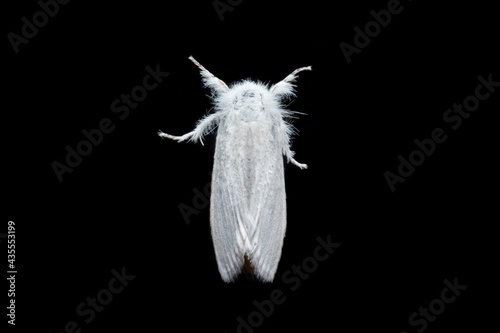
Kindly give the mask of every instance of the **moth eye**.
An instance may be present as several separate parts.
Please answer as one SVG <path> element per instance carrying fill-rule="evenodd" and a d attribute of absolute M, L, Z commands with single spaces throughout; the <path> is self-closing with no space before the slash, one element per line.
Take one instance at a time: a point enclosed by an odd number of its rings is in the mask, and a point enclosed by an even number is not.
<path fill-rule="evenodd" d="M 250 98 L 251 98 L 255 97 L 255 93 L 252 91 L 246 91 L 243 93 L 243 97 Z"/>
<path fill-rule="evenodd" d="M 241 92 L 240 95 L 242 99 L 254 99 L 260 97 L 258 96 L 262 97 L 262 94 L 259 92 L 253 89 L 249 89 Z"/>

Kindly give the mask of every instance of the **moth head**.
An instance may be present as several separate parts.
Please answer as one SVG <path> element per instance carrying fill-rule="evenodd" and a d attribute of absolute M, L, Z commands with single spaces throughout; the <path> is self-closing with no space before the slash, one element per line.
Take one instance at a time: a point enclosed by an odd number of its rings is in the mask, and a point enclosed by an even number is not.
<path fill-rule="evenodd" d="M 262 110 L 264 107 L 266 97 L 270 94 L 266 87 L 262 84 L 253 82 L 253 81 L 246 80 L 241 82 L 240 82 L 233 85 L 228 93 L 227 93 L 232 105 L 234 109 L 246 108 L 258 110 Z"/>

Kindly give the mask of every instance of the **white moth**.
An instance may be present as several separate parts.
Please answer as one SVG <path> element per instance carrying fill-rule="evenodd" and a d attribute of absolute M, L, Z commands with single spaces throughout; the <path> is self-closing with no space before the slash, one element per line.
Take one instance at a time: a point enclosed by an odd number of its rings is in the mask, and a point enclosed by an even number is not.
<path fill-rule="evenodd" d="M 174 136 L 159 131 L 158 136 L 179 141 L 199 141 L 203 144 L 203 137 L 217 128 L 216 144 L 212 177 L 210 215 L 211 230 L 219 272 L 224 282 L 233 282 L 245 267 L 260 280 L 266 282 L 272 282 L 280 259 L 286 227 L 286 202 L 283 155 L 290 162 L 302 169 L 308 168 L 306 164 L 299 163 L 293 158 L 294 154 L 290 147 L 290 138 L 295 129 L 285 120 L 297 112 L 284 109 L 282 103 L 288 98 L 294 96 L 294 82 L 298 73 L 304 70 L 311 70 L 310 66 L 297 69 L 281 81 L 270 87 L 263 84 L 247 80 L 236 83 L 230 87 L 208 71 L 192 57 L 188 57 L 200 68 L 203 84 L 211 89 L 214 111 L 200 120 L 193 131 L 181 136 Z"/>

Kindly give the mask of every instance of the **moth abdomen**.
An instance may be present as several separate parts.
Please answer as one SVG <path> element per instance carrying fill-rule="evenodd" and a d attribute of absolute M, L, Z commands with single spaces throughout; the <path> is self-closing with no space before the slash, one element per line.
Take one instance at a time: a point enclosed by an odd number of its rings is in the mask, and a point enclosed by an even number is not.
<path fill-rule="evenodd" d="M 248 278 L 252 280 L 256 280 L 255 269 L 251 262 L 248 258 L 247 255 L 244 255 L 244 263 L 241 269 L 241 273 L 243 274 Z"/>

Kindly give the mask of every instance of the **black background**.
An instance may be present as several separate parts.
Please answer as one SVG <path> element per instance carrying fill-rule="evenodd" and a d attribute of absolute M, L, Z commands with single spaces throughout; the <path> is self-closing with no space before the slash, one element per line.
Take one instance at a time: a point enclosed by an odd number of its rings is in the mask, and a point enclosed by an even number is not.
<path fill-rule="evenodd" d="M 155 331 L 236 332 L 238 315 L 246 319 L 255 308 L 252 302 L 266 300 L 273 289 L 283 290 L 286 300 L 254 331 L 259 332 L 283 332 L 301 328 L 311 332 L 418 331 L 408 323 L 408 316 L 440 296 L 444 278 L 469 287 L 428 326 L 426 332 L 485 331 L 497 311 L 485 302 L 492 300 L 495 240 L 493 227 L 498 221 L 497 206 L 498 138 L 498 89 L 455 131 L 443 122 L 443 112 L 474 92 L 480 75 L 500 81 L 498 42 L 498 17 L 489 2 L 451 2 L 437 6 L 433 1 L 402 1 L 403 10 L 348 64 L 338 44 L 353 43 L 355 25 L 362 28 L 373 19 L 369 11 L 387 9 L 387 1 L 298 2 L 245 0 L 220 20 L 211 1 L 164 2 L 144 1 L 104 3 L 75 1 L 60 6 L 59 13 L 15 54 L 6 36 L 3 45 L 5 74 L 2 114 L 4 192 L 2 232 L 10 219 L 16 222 L 17 304 L 16 329 L 60 333 L 68 321 L 76 321 L 83 332 Z M 312 65 L 314 71 L 301 73 L 297 83 L 297 96 L 289 108 L 308 114 L 293 122 L 299 131 L 292 144 L 298 161 L 309 165 L 308 171 L 286 165 L 288 224 L 282 255 L 274 283 L 264 284 L 241 277 L 235 284 L 224 284 L 218 273 L 210 233 L 208 207 L 185 223 L 178 204 L 192 205 L 194 187 L 201 190 L 210 179 L 215 137 L 208 137 L 205 146 L 160 140 L 157 130 L 179 135 L 188 132 L 210 108 L 209 92 L 202 87 L 198 69 L 187 59 L 190 54 L 225 83 L 251 78 L 276 83 L 298 67 Z M 386 171 L 397 172 L 399 154 L 407 157 L 415 148 L 414 139 L 426 139 L 437 126 L 445 129 L 448 139 L 392 193 L 383 176 Z M 60 184 L 50 164 L 64 161 L 67 145 L 74 147 L 84 138 L 81 131 L 96 128 L 102 118 L 110 118 L 116 127 Z M 112 269 L 123 269 L 136 278 L 88 324 L 74 311 L 78 305 L 107 286 Z M 171 73 L 124 121 L 111 111 L 111 102 L 141 83 L 148 65 Z M 342 245 L 294 291 L 280 279 L 286 271 L 314 253 L 318 237 L 328 237 Z M 20 33 L 23 15 L 30 19 L 40 8 L 35 0 L 3 5 L 4 37 L 10 32 Z"/>

